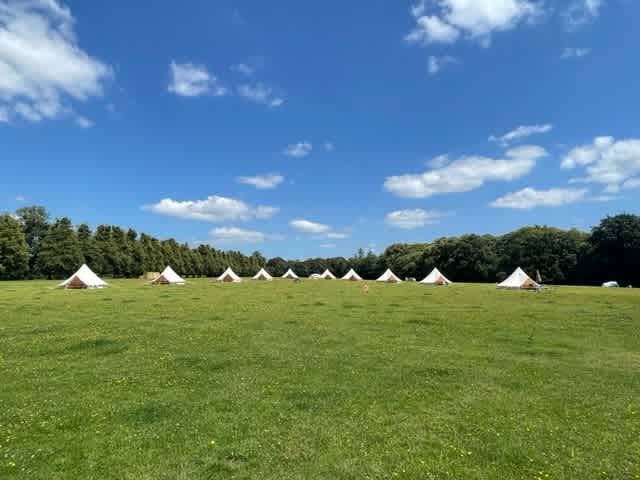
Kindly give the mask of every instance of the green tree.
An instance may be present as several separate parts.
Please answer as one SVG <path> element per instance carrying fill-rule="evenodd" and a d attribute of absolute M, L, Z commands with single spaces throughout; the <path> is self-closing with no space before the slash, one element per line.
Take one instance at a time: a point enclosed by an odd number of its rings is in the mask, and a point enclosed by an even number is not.
<path fill-rule="evenodd" d="M 90 227 L 85 222 L 77 227 L 77 236 L 81 252 L 84 258 L 84 262 L 93 270 L 98 271 L 102 261 L 100 257 L 100 253 L 95 243 Z"/>
<path fill-rule="evenodd" d="M 56 220 L 49 228 L 40 245 L 39 263 L 40 271 L 49 278 L 60 278 L 68 276 L 78 269 L 84 260 L 76 233 L 73 228 L 70 219 L 65 216 Z"/>
<path fill-rule="evenodd" d="M 29 261 L 30 273 L 32 277 L 36 277 L 40 275 L 38 268 L 39 263 L 38 258 L 40 250 L 40 244 L 47 232 L 49 225 L 48 223 L 49 215 L 45 207 L 41 206 L 26 206 L 17 210 L 16 214 L 22 222 L 23 231 L 29 248 L 30 256 Z"/>
<path fill-rule="evenodd" d="M 640 231 L 640 216 L 627 214 L 606 217 L 592 231 L 589 241 L 591 247 L 590 256 L 592 279 L 597 282 L 613 280 L 629 284 L 633 283 L 637 285 L 640 281 Z"/>
<path fill-rule="evenodd" d="M 162 265 L 163 261 L 158 241 L 154 238 L 144 233 L 141 233 L 139 243 L 141 247 L 143 263 L 142 264 L 142 272 L 160 272 L 164 268 Z"/>
<path fill-rule="evenodd" d="M 275 277 L 279 277 L 283 275 L 287 271 L 289 267 L 289 263 L 280 257 L 276 257 L 271 259 L 267 262 L 266 267 L 270 274 Z"/>
<path fill-rule="evenodd" d="M 29 271 L 29 250 L 21 223 L 10 215 L 0 215 L 0 279 L 5 280 L 16 280 L 25 278 Z"/>
<path fill-rule="evenodd" d="M 117 226 L 111 226 L 111 245 L 112 257 L 109 259 L 113 269 L 113 275 L 116 277 L 125 277 L 130 270 L 131 259 L 127 239 L 126 232 L 121 228 Z"/>
<path fill-rule="evenodd" d="M 512 272 L 518 265 L 533 276 L 536 271 L 540 271 L 544 283 L 557 283 L 578 282 L 582 281 L 577 274 L 580 254 L 588 238 L 588 234 L 575 230 L 562 230 L 554 227 L 538 226 L 531 226 L 522 228 L 502 236 L 498 242 L 498 248 L 501 258 L 501 270 L 505 272 Z"/>
<path fill-rule="evenodd" d="M 141 241 L 138 241 L 138 235 L 136 231 L 132 229 L 128 229 L 126 235 L 126 247 L 128 260 L 128 268 L 124 275 L 128 277 L 139 277 L 145 270 L 145 262 L 146 264 L 145 253 Z"/>
<path fill-rule="evenodd" d="M 112 237 L 111 226 L 107 225 L 99 225 L 96 230 L 94 237 L 94 242 L 99 254 L 98 253 L 99 264 L 96 265 L 97 273 L 104 275 L 114 275 L 116 268 L 115 264 L 117 255 L 116 247 Z"/>

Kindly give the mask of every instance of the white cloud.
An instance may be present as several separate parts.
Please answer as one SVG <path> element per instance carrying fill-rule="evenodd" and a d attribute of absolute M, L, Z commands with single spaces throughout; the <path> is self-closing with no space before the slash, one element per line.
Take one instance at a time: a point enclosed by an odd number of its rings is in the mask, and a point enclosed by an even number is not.
<path fill-rule="evenodd" d="M 170 65 L 170 82 L 168 87 L 168 91 L 180 96 L 193 97 L 209 94 L 216 96 L 222 96 L 227 94 L 229 90 L 220 84 L 216 76 L 211 74 L 205 66 L 197 65 L 190 63 L 179 63 L 172 61 Z"/>
<path fill-rule="evenodd" d="M 428 60 L 428 70 L 429 74 L 434 75 L 440 72 L 446 65 L 459 62 L 456 58 L 451 56 L 444 56 L 438 57 L 434 56 L 430 56 Z"/>
<path fill-rule="evenodd" d="M 384 185 L 386 190 L 400 197 L 413 198 L 426 198 L 434 195 L 469 191 L 481 187 L 486 181 L 510 181 L 521 177 L 529 173 L 534 167 L 538 159 L 545 157 L 548 153 L 540 146 L 526 145 L 505 151 L 505 158 L 496 159 L 480 156 L 464 156 L 440 168 L 436 168 L 421 174 L 409 174 L 387 177 Z"/>
<path fill-rule="evenodd" d="M 170 198 L 166 198 L 155 204 L 145 206 L 144 209 L 158 214 L 185 219 L 198 220 L 214 222 L 233 220 L 265 219 L 270 218 L 276 214 L 279 210 L 278 208 L 269 206 L 259 206 L 253 207 L 239 200 L 218 196 L 209 196 L 206 200 L 184 201 L 178 201 Z"/>
<path fill-rule="evenodd" d="M 335 146 L 333 142 L 329 141 L 325 141 L 323 146 L 324 146 L 325 151 L 329 152 L 333 152 L 335 150 Z"/>
<path fill-rule="evenodd" d="M 562 60 L 563 59 L 576 58 L 580 58 L 589 55 L 591 50 L 588 48 L 566 47 L 563 51 L 561 55 Z"/>
<path fill-rule="evenodd" d="M 634 178 L 627 180 L 623 183 L 621 187 L 623 190 L 634 189 L 640 188 L 640 177 L 636 178 Z"/>
<path fill-rule="evenodd" d="M 38 108 L 26 103 L 19 102 L 14 105 L 14 113 L 19 116 L 28 121 L 35 122 L 39 122 L 45 117 Z M 55 112 L 54 116 L 58 114 Z"/>
<path fill-rule="evenodd" d="M 588 200 L 594 202 L 608 202 L 616 200 L 618 200 L 620 197 L 613 195 L 600 195 L 589 198 Z"/>
<path fill-rule="evenodd" d="M 24 202 L 26 200 L 24 196 L 20 195 L 19 195 L 15 197 L 15 201 L 18 202 Z"/>
<path fill-rule="evenodd" d="M 302 141 L 304 142 L 299 142 L 295 144 L 290 145 L 285 149 L 283 153 L 288 156 L 296 158 L 301 158 L 306 156 L 311 153 L 313 148 L 312 144 L 306 141 Z"/>
<path fill-rule="evenodd" d="M 231 66 L 231 70 L 235 72 L 239 73 L 248 77 L 252 76 L 255 72 L 256 69 L 252 66 L 248 64 L 244 63 L 241 63 Z"/>
<path fill-rule="evenodd" d="M 272 88 L 260 83 L 254 84 L 245 84 L 238 86 L 237 91 L 239 95 L 247 100 L 258 104 L 262 104 L 274 108 L 280 107 L 284 104 L 284 100 L 283 96 L 276 94 Z"/>
<path fill-rule="evenodd" d="M 308 233 L 316 233 L 314 234 L 323 233 L 327 233 L 332 229 L 327 225 L 323 224 L 314 222 L 304 219 L 296 219 L 289 222 L 290 227 L 301 232 Z"/>
<path fill-rule="evenodd" d="M 439 18 L 434 16 L 423 16 L 416 19 L 416 26 L 405 38 L 408 43 L 413 44 L 446 43 L 454 43 L 460 37 L 460 31 L 456 28 L 443 21 Z"/>
<path fill-rule="evenodd" d="M 495 208 L 524 209 L 532 209 L 538 207 L 555 207 L 578 202 L 584 200 L 588 192 L 588 189 L 554 188 L 547 190 L 538 190 L 529 187 L 519 191 L 510 193 L 493 201 L 490 205 Z"/>
<path fill-rule="evenodd" d="M 561 167 L 567 169 L 584 168 L 586 173 L 585 177 L 573 179 L 573 182 L 600 183 L 606 185 L 607 193 L 617 193 L 624 183 L 640 173 L 640 139 L 633 139 L 617 140 L 613 137 L 604 136 L 595 138 L 592 143 L 573 148 L 562 160 Z"/>
<path fill-rule="evenodd" d="M 251 185 L 258 189 L 271 189 L 275 188 L 284 181 L 284 177 L 278 174 L 270 174 L 266 175 L 246 176 L 238 177 L 237 181 L 242 184 Z"/>
<path fill-rule="evenodd" d="M 543 124 L 539 125 L 529 125 L 519 126 L 513 130 L 501 136 L 497 137 L 493 135 L 489 137 L 488 141 L 498 143 L 503 146 L 506 146 L 515 141 L 517 141 L 535 134 L 541 134 L 549 132 L 553 129 L 553 125 L 549 124 Z"/>
<path fill-rule="evenodd" d="M 564 12 L 564 17 L 567 29 L 572 31 L 592 22 L 600 15 L 600 11 L 604 4 L 604 0 L 574 0 Z"/>
<path fill-rule="evenodd" d="M 410 7 L 410 11 L 411 15 L 415 18 L 419 18 L 422 17 L 426 10 L 426 5 L 425 0 L 419 0 L 418 2 L 414 4 Z"/>
<path fill-rule="evenodd" d="M 416 23 L 414 29 L 404 38 L 408 43 L 425 45 L 431 43 L 441 43 L 450 44 L 455 42 L 462 37 L 477 41 L 484 46 L 489 46 L 492 33 L 511 30 L 524 21 L 533 21 L 543 13 L 541 3 L 530 0 L 439 0 L 435 2 L 428 2 L 422 0 L 411 7 L 410 12 Z M 431 10 L 431 14 L 427 14 L 427 10 Z"/>
<path fill-rule="evenodd" d="M 235 227 L 221 227 L 210 230 L 210 234 L 212 243 L 217 244 L 253 243 L 261 243 L 268 239 L 275 239 L 278 237 L 271 236 L 259 231 L 248 230 Z"/>
<path fill-rule="evenodd" d="M 326 234 L 327 238 L 334 239 L 344 239 L 349 238 L 349 234 L 345 233 L 337 232 L 330 232 Z"/>
<path fill-rule="evenodd" d="M 439 219 L 444 215 L 441 212 L 434 210 L 429 211 L 421 209 L 408 209 L 390 212 L 385 218 L 385 222 L 389 225 L 397 228 L 406 229 L 415 229 L 430 224 L 438 223 Z"/>
<path fill-rule="evenodd" d="M 311 234 L 313 234 L 310 238 L 315 240 L 322 239 L 341 240 L 351 237 L 348 233 L 333 231 L 329 225 L 322 224 L 302 219 L 292 220 L 289 224 L 290 227 L 300 232 Z"/>
<path fill-rule="evenodd" d="M 83 116 L 78 115 L 75 119 L 75 123 L 81 128 L 86 129 L 92 128 L 94 126 L 94 122 L 87 118 Z"/>
<path fill-rule="evenodd" d="M 72 112 L 71 102 L 76 101 L 82 102 L 102 95 L 105 81 L 112 76 L 112 69 L 102 62 L 90 56 L 80 48 L 74 30 L 75 21 L 69 9 L 61 5 L 55 0 L 18 0 L 10 1 L 0 0 L 0 121 L 8 122 L 15 116 L 31 122 L 37 122 L 47 119 L 54 119 Z"/>
<path fill-rule="evenodd" d="M 441 168 L 443 167 L 451 161 L 448 155 L 444 154 L 445 155 L 440 155 L 435 157 L 431 159 L 427 162 L 427 166 L 431 167 L 432 168 Z"/>
<path fill-rule="evenodd" d="M 328 249 L 333 249 L 337 247 L 337 245 L 333 243 L 324 243 L 319 245 L 321 248 Z"/>

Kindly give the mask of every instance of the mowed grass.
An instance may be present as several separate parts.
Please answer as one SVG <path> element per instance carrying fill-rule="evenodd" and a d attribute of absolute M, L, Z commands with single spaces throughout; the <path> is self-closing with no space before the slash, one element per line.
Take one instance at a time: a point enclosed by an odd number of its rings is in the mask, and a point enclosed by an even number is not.
<path fill-rule="evenodd" d="M 0 479 L 532 479 L 640 479 L 640 290 L 558 287 L 542 293 L 497 290 L 493 285 L 454 285 L 450 287 L 427 287 L 415 284 L 379 285 L 369 281 L 370 294 L 363 294 L 361 283 L 320 281 L 219 284 L 201 278 L 181 287 L 151 287 L 138 280 L 112 281 L 112 288 L 96 291 L 62 291 L 49 288 L 57 282 L 0 282 Z"/>

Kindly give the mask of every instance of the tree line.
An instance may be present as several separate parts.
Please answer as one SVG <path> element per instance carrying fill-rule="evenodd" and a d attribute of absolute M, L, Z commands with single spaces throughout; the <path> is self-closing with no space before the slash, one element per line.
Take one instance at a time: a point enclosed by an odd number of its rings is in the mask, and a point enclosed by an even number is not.
<path fill-rule="evenodd" d="M 84 262 L 99 275 L 119 278 L 135 278 L 146 272 L 161 272 L 169 263 L 175 271 L 185 276 L 219 276 L 229 265 L 241 275 L 252 275 L 266 264 L 266 260 L 258 251 L 249 256 L 237 251 L 222 251 L 203 244 L 194 249 L 185 243 L 180 244 L 173 239 L 160 240 L 144 233 L 138 234 L 135 230 L 109 225 L 99 225 L 93 233 L 87 224 L 80 224 L 76 228 L 68 217 L 60 217 L 49 223 L 49 215 L 44 207 L 32 206 L 18 209 L 14 215 L 0 215 L 0 279 L 64 278 L 72 274 Z"/>
<path fill-rule="evenodd" d="M 528 226 L 500 236 L 468 234 L 457 237 L 445 237 L 426 243 L 390 245 L 381 255 L 361 249 L 351 257 L 317 258 L 302 260 L 288 260 L 278 257 L 267 260 L 259 251 L 249 256 L 237 251 L 223 251 L 204 244 L 194 248 L 171 239 L 159 240 L 149 235 L 111 225 L 100 225 L 93 232 L 86 223 L 75 226 L 68 217 L 62 217 L 51 221 L 45 207 L 31 206 L 19 209 L 12 215 L 0 215 L 0 279 L 64 278 L 73 273 L 81 263 L 87 263 L 98 275 L 128 278 L 137 277 L 148 271 L 160 271 L 168 264 L 183 276 L 218 276 L 229 266 L 242 276 L 251 276 L 263 266 L 274 276 L 282 276 L 290 267 L 302 277 L 328 269 L 340 277 L 353 267 L 363 278 L 376 278 L 388 267 L 401 277 L 424 278 L 435 266 L 453 280 L 461 282 L 500 282 L 519 265 L 532 276 L 539 270 L 545 284 L 599 284 L 608 280 L 616 280 L 624 284 L 640 284 L 640 216 L 627 214 L 606 217 L 588 233 L 574 229 L 566 230 L 545 226 Z"/>

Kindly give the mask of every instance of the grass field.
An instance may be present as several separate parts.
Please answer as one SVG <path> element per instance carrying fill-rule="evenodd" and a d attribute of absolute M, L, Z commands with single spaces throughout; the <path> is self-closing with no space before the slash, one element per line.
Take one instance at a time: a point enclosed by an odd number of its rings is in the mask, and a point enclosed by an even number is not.
<path fill-rule="evenodd" d="M 221 284 L 202 279 L 181 287 L 151 287 L 138 280 L 113 281 L 111 288 L 98 291 L 62 291 L 49 288 L 57 282 L 0 282 L 0 478 L 8 479 L 412 479 L 640 479 L 640 290 L 558 287 L 542 293 L 497 290 L 491 285 L 420 286 L 416 284 L 375 285 L 366 296 L 358 283 L 321 281 Z"/>

